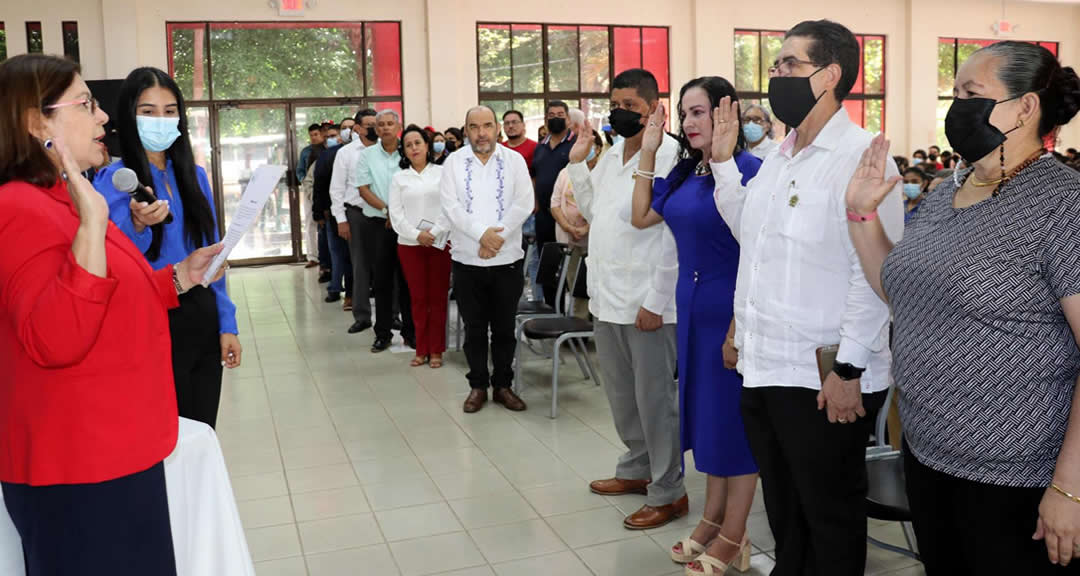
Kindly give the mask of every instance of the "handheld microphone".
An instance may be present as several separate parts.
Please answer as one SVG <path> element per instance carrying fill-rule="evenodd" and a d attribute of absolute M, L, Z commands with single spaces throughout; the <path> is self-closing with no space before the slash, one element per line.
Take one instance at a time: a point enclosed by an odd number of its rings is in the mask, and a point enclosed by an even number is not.
<path fill-rule="evenodd" d="M 151 204 L 157 201 L 139 182 L 136 174 L 132 169 L 124 167 L 117 170 L 112 177 L 112 184 L 118 190 L 126 193 L 132 198 L 138 202 L 143 202 Z M 170 211 L 163 222 L 167 224 L 173 222 L 173 216 Z"/>

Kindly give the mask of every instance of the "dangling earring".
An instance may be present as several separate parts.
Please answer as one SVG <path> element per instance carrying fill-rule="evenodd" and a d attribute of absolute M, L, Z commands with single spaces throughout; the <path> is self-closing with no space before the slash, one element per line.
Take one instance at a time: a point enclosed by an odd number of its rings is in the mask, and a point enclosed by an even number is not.
<path fill-rule="evenodd" d="M 997 197 L 1001 188 L 1005 181 L 1006 175 L 1005 166 L 1005 162 L 1004 141 L 1000 147 L 1000 159 L 1001 179 L 995 188 L 992 194 L 993 197 Z"/>
<path fill-rule="evenodd" d="M 53 147 L 53 141 L 50 139 L 46 139 L 43 143 L 44 148 L 47 150 L 51 150 Z"/>

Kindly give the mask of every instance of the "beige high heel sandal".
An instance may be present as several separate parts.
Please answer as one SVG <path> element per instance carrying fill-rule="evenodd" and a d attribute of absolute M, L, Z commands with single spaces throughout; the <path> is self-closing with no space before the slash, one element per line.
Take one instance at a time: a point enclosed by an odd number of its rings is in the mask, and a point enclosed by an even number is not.
<path fill-rule="evenodd" d="M 670 554 L 673 561 L 679 564 L 687 564 L 696 559 L 705 552 L 708 543 L 704 544 L 698 543 L 689 536 L 680 541 L 682 553 L 676 552 L 674 546 L 670 549 Z M 722 529 L 721 525 L 704 518 L 700 520 L 707 525 L 718 529 Z"/>
<path fill-rule="evenodd" d="M 740 549 L 730 565 L 705 553 L 694 560 L 702 565 L 702 571 L 694 570 L 689 563 L 684 570 L 687 576 L 721 576 L 726 573 L 729 567 L 734 569 L 741 573 L 750 570 L 752 546 L 746 535 L 744 535 L 742 544 L 737 544 L 720 533 L 717 538 Z"/>

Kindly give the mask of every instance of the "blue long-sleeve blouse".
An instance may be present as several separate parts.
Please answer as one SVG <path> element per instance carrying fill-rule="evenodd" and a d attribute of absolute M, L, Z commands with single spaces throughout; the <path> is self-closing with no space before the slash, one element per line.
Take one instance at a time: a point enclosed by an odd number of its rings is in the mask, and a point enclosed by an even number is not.
<path fill-rule="evenodd" d="M 184 206 L 177 194 L 178 188 L 171 160 L 167 160 L 166 169 L 161 170 L 151 164 L 150 169 L 153 181 L 151 188 L 159 199 L 168 200 L 173 221 L 162 226 L 164 235 L 159 257 L 149 262 L 152 268 L 156 270 L 180 262 L 196 249 L 195 244 L 187 239 L 184 232 Z M 129 195 L 116 189 L 112 183 L 112 175 L 124 166 L 122 161 L 118 161 L 97 173 L 94 182 L 95 188 L 104 195 L 109 204 L 110 218 L 116 226 L 126 234 L 142 253 L 149 249 L 153 238 L 153 231 L 149 226 L 140 233 L 136 233 L 129 206 Z M 210 285 L 215 295 L 218 313 L 220 333 L 237 334 L 236 307 L 228 296 L 225 278 Z M 197 180 L 201 190 L 206 197 L 216 223 L 216 211 L 210 185 L 204 169 L 196 165 Z M 215 242 L 220 241 L 216 225 L 213 236 Z"/>

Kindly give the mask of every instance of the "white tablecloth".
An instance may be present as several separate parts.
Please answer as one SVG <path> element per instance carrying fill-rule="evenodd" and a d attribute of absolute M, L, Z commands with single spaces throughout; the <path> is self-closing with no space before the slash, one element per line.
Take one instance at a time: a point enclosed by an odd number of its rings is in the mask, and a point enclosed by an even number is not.
<path fill-rule="evenodd" d="M 178 576 L 254 576 L 254 570 L 220 446 L 212 429 L 203 423 L 180 418 L 177 448 L 164 462 L 172 532 Z M 0 494 L 0 574 L 7 576 L 25 576 L 20 539 L 8 515 Z"/>

